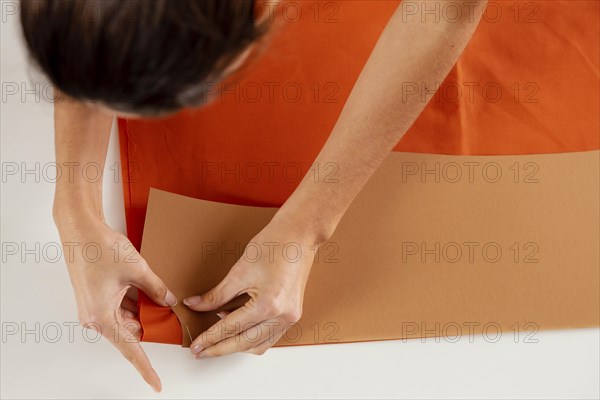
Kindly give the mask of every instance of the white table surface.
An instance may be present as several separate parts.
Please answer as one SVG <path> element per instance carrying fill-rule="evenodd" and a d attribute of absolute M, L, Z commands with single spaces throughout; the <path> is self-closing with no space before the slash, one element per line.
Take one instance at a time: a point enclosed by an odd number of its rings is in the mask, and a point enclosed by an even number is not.
<path fill-rule="evenodd" d="M 3 254 L 1 270 L 1 398 L 272 398 L 338 397 L 451 398 L 599 398 L 600 330 L 594 329 L 540 332 L 535 335 L 538 343 L 525 343 L 522 336 L 516 341 L 512 334 L 504 334 L 496 344 L 477 336 L 470 340 L 466 337 L 455 343 L 440 339 L 344 344 L 273 349 L 260 357 L 244 354 L 209 360 L 193 360 L 186 349 L 168 345 L 143 344 L 165 387 L 162 394 L 155 394 L 137 375 L 135 371 L 108 342 L 85 339 L 81 327 L 69 327 L 77 321 L 73 294 L 63 261 L 52 262 L 51 248 L 59 239 L 51 217 L 53 190 L 51 170 L 43 167 L 54 161 L 52 106 L 43 95 L 45 82 L 41 81 L 42 96 L 26 92 L 34 87 L 31 78 L 40 81 L 27 65 L 18 30 L 18 17 L 5 12 L 7 0 L 0 0 L 3 9 L 1 28 L 1 151 L 3 174 L 16 164 L 33 168 L 40 162 L 40 174 L 3 176 L 1 196 L 1 238 L 3 247 L 15 243 L 48 250 L 37 262 L 30 254 L 23 263 L 19 255 Z M 114 228 L 124 231 L 124 216 L 121 183 L 108 178 L 104 181 L 106 217 Z M 119 163 L 117 135 L 113 128 L 108 164 Z M 19 89 L 17 94 L 12 93 L 16 84 Z"/>

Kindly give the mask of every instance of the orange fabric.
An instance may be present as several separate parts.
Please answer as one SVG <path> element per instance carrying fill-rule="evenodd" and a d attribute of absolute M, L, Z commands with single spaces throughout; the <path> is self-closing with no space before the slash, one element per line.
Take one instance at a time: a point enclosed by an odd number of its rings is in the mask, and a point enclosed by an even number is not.
<path fill-rule="evenodd" d="M 178 319 L 173 311 L 168 307 L 162 307 L 157 305 L 139 289 L 138 291 L 138 303 L 139 313 L 138 317 L 142 326 L 142 340 L 146 341 L 150 341 L 168 344 L 182 344 L 182 330 Z"/>
<path fill-rule="evenodd" d="M 225 91 L 210 105 L 197 110 L 186 110 L 173 117 L 155 120 L 119 120 L 119 125 L 128 235 L 135 246 L 140 247 L 149 187 L 207 200 L 246 205 L 280 206 L 293 191 L 325 142 L 361 70 L 383 29 L 399 1 L 361 1 L 285 2 L 273 13 L 284 23 L 275 26 L 268 49 L 240 76 L 237 83 Z M 485 16 L 464 54 L 417 121 L 397 145 L 395 151 L 464 155 L 555 153 L 600 149 L 599 125 L 599 2 L 595 0 L 555 1 L 491 1 Z M 158 307 L 142 294 L 140 303 L 144 340 L 171 343 L 181 343 L 181 328 L 172 310 Z M 412 95 L 416 83 L 407 82 L 403 91 L 406 96 Z M 440 7 L 440 17 L 451 17 L 451 10 Z"/>

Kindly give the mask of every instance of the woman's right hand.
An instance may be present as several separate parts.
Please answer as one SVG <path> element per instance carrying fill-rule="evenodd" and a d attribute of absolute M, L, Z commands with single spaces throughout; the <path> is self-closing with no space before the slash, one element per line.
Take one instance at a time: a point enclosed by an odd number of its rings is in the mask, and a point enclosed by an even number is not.
<path fill-rule="evenodd" d="M 157 304 L 165 306 L 174 306 L 177 302 L 176 298 L 157 275 L 153 273 L 149 266 L 126 237 L 110 228 L 100 219 L 80 216 L 67 219 L 61 218 L 56 221 L 59 231 L 66 261 L 77 304 L 79 321 L 83 327 L 96 330 L 113 343 L 126 359 L 132 363 L 147 383 L 156 391 L 161 391 L 161 382 L 139 342 L 140 325 L 137 319 L 135 303 L 126 296 L 128 289 L 134 286 L 142 290 Z"/>

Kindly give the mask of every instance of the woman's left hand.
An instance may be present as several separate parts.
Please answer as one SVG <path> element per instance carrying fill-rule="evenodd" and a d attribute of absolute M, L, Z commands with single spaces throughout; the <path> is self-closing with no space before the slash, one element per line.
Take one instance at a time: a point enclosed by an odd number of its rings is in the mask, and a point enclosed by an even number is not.
<path fill-rule="evenodd" d="M 241 307 L 228 313 L 221 313 L 221 320 L 199 336 L 192 342 L 190 349 L 195 358 L 216 357 L 238 352 L 245 352 L 261 355 L 277 342 L 290 327 L 300 319 L 305 287 L 314 259 L 316 248 L 315 242 L 305 235 L 299 234 L 293 226 L 272 221 L 258 234 L 247 245 L 242 256 L 231 269 L 227 276 L 213 289 L 202 295 L 189 297 L 183 301 L 193 311 L 210 311 L 219 308 L 242 293 L 246 293 L 252 298 Z"/>

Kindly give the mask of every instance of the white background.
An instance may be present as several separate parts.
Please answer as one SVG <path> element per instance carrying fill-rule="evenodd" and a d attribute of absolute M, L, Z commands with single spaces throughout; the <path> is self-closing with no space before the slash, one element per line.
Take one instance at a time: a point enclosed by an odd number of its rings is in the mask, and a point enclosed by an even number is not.
<path fill-rule="evenodd" d="M 37 262 L 32 254 L 22 263 L 20 255 L 3 254 L 1 273 L 1 393 L 3 398 L 132 398 L 297 397 L 504 398 L 599 398 L 599 329 L 593 329 L 536 333 L 537 343 L 525 343 L 523 335 L 516 339 L 510 332 L 495 343 L 480 336 L 462 338 L 455 343 L 440 339 L 328 345 L 273 349 L 260 357 L 244 354 L 209 360 L 193 360 L 187 349 L 161 344 L 143 344 L 163 383 L 163 394 L 155 394 L 137 375 L 134 369 L 107 342 L 84 339 L 82 329 L 74 326 L 71 338 L 69 324 L 77 321 L 75 303 L 64 261 L 53 262 L 49 243 L 60 243 L 51 216 L 53 189 L 51 168 L 45 179 L 43 165 L 54 161 L 52 106 L 41 82 L 41 95 L 25 91 L 34 89 L 21 42 L 17 15 L 11 15 L 8 5 L 16 2 L 2 0 L 1 53 L 2 102 L 1 107 L 1 151 L 3 174 L 16 163 L 32 168 L 40 162 L 40 174 L 3 176 L 1 199 L 2 244 L 15 243 L 32 248 L 37 242 L 49 252 Z M 105 204 L 107 219 L 114 228 L 125 231 L 121 184 L 110 176 L 105 181 Z M 117 139 L 114 128 L 107 163 L 119 162 Z M 16 83 L 19 93 L 11 94 Z"/>

